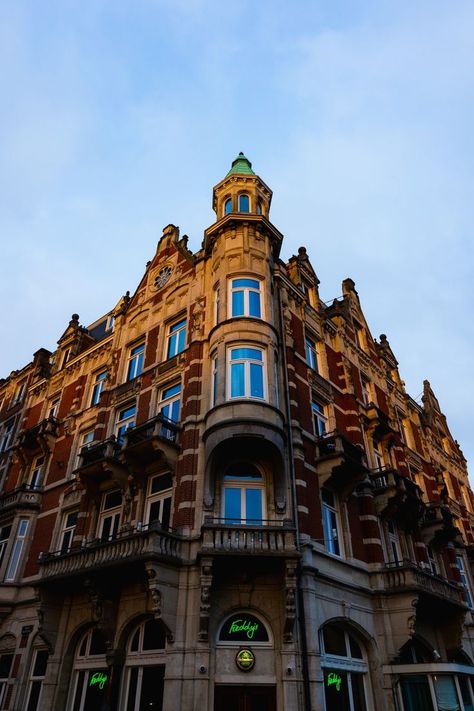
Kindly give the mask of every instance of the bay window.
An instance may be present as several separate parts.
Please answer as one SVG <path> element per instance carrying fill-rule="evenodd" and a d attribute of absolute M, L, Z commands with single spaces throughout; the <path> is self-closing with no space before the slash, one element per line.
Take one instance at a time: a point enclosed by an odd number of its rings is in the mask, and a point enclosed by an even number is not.
<path fill-rule="evenodd" d="M 265 381 L 265 370 L 264 351 L 259 348 L 255 348 L 247 346 L 230 348 L 228 352 L 228 398 L 250 398 L 265 399 L 266 394 Z"/>
<path fill-rule="evenodd" d="M 237 278 L 231 280 L 230 289 L 230 298 L 231 310 L 230 317 L 239 317 L 243 316 L 261 318 L 262 313 L 261 308 L 261 302 L 260 281 L 256 279 L 246 278 Z"/>

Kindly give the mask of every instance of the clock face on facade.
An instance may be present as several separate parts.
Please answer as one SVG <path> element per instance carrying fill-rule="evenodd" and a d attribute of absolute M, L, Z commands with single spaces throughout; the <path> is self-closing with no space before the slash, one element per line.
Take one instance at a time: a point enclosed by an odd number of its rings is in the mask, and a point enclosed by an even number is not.
<path fill-rule="evenodd" d="M 160 288 L 164 287 L 169 280 L 172 273 L 172 266 L 164 266 L 161 270 L 155 279 L 155 287 Z"/>

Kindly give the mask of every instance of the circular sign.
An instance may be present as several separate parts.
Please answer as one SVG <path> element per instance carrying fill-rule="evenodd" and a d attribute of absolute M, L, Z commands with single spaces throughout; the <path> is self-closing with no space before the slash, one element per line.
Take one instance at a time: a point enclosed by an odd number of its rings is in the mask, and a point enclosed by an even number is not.
<path fill-rule="evenodd" d="M 238 651 L 236 655 L 235 660 L 237 667 L 242 671 L 248 672 L 252 670 L 255 664 L 255 656 L 251 650 L 247 648 L 243 648 Z"/>

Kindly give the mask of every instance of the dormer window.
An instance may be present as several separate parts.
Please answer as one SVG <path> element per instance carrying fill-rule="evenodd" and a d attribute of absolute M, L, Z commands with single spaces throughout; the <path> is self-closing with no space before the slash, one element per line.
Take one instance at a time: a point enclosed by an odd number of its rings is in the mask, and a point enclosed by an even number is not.
<path fill-rule="evenodd" d="M 232 200 L 233 199 L 229 198 L 225 201 L 224 206 L 224 214 L 226 215 L 232 212 Z"/>
<path fill-rule="evenodd" d="M 239 208 L 239 212 L 244 213 L 249 213 L 250 211 L 250 200 L 248 195 L 246 194 L 240 194 L 238 200 Z"/>

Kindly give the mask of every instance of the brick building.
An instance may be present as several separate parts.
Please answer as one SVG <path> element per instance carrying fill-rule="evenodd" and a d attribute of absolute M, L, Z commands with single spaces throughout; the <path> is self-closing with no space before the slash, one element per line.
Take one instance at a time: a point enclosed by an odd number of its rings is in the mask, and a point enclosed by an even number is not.
<path fill-rule="evenodd" d="M 421 711 L 472 711 L 474 666 L 471 559 L 474 525 L 473 502 L 465 461 L 427 380 L 421 406 L 407 394 L 387 337 L 372 338 L 352 279 L 344 279 L 341 297 L 328 306 L 320 301 L 317 277 L 304 247 L 285 264 L 279 257 L 283 236 L 270 221 L 271 189 L 253 172 L 250 162 L 240 153 L 225 178 L 212 190 L 216 222 L 205 231 L 201 249 L 193 255 L 176 227 L 167 225 L 134 295 L 125 294 L 110 312 L 86 328 L 74 313 L 53 354 L 42 347 L 29 364 L 0 382 L 0 709 L 15 711 L 173 710 L 280 711 Z"/>

